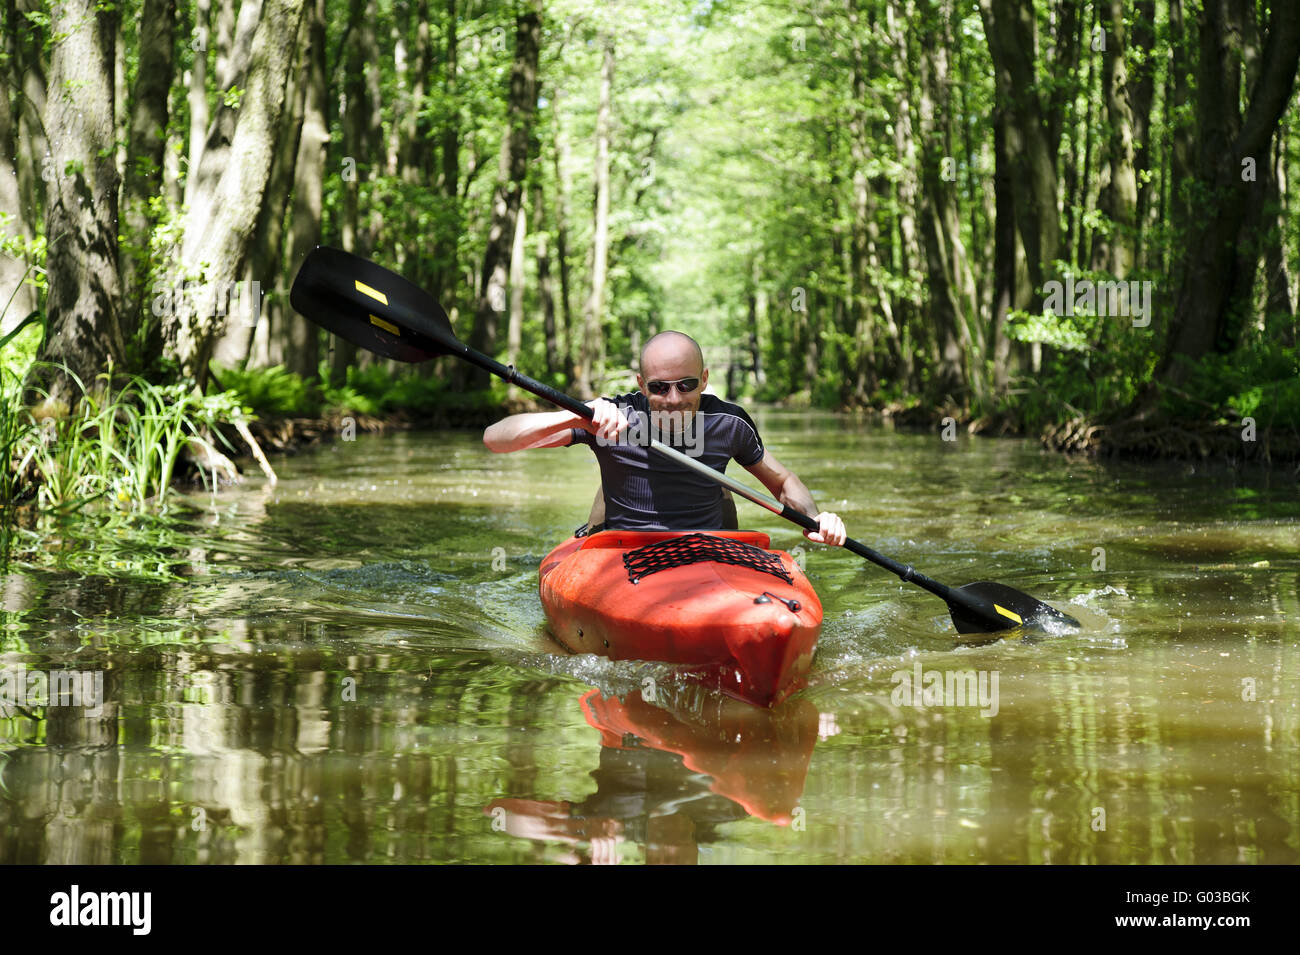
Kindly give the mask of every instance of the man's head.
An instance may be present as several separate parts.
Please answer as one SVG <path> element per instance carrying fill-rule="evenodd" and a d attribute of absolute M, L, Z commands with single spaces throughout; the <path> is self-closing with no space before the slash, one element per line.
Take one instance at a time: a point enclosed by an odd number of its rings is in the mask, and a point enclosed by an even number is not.
<path fill-rule="evenodd" d="M 700 347 L 691 337 L 676 331 L 665 331 L 651 338 L 643 347 L 640 358 L 640 373 L 637 377 L 638 388 L 646 395 L 652 412 L 680 412 L 685 422 L 689 421 L 699 407 L 700 399 L 708 380 L 708 371 L 705 367 Z M 683 391 L 683 386 L 692 386 L 691 390 Z"/>

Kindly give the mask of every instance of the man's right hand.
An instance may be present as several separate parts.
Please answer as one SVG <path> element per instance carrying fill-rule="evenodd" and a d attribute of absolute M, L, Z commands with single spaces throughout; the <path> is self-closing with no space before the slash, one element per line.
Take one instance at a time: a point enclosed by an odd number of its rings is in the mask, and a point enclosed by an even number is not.
<path fill-rule="evenodd" d="M 593 416 L 591 420 L 583 422 L 583 426 L 599 440 L 606 443 L 616 443 L 620 436 L 628 429 L 628 420 L 618 405 L 603 398 L 598 398 L 586 403 L 593 409 Z"/>

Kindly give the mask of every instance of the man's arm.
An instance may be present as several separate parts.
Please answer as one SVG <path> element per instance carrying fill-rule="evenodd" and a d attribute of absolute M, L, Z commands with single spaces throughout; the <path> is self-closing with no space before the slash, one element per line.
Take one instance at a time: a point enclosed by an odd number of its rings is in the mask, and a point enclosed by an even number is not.
<path fill-rule="evenodd" d="M 570 444 L 572 427 L 586 426 L 586 421 L 567 411 L 524 413 L 510 416 L 489 426 L 483 433 L 483 444 L 493 452 L 503 453 L 541 447 L 556 447 Z"/>
<path fill-rule="evenodd" d="M 524 413 L 510 416 L 488 427 L 483 434 L 483 443 L 493 452 L 504 453 L 534 448 L 567 446 L 571 440 L 571 428 L 581 427 L 599 436 L 603 434 L 609 440 L 615 439 L 628 425 L 614 403 L 601 399 L 588 403 L 593 409 L 594 419 L 588 420 L 567 411 Z"/>
<path fill-rule="evenodd" d="M 763 458 L 746 468 L 783 504 L 819 521 L 819 532 L 805 531 L 805 536 L 815 542 L 840 546 L 847 537 L 843 522 L 838 516 L 830 512 L 819 512 L 811 494 L 801 480 L 765 449 Z"/>

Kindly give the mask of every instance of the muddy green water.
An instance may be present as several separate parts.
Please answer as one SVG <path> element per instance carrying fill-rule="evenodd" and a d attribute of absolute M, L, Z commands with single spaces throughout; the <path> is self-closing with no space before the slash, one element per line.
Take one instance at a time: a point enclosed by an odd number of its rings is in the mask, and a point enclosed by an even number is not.
<path fill-rule="evenodd" d="M 1300 498 L 1293 473 L 1061 459 L 1028 442 L 903 435 L 823 414 L 768 412 L 756 416 L 769 446 L 861 540 L 952 585 L 993 578 L 1054 602 L 1085 622 L 1081 634 L 960 646 L 941 602 L 844 552 L 803 543 L 805 569 L 822 596 L 827 618 L 809 687 L 773 713 L 690 688 L 667 667 L 562 655 L 546 637 L 535 581 L 539 559 L 584 520 L 598 477 L 590 452 L 576 447 L 492 456 L 472 433 L 368 435 L 277 461 L 282 483 L 193 496 L 169 522 L 124 520 L 106 538 L 71 524 L 40 561 L 9 565 L 0 620 L 0 863 L 750 862 L 1295 863 L 1300 857 Z M 79 674 L 85 695 L 15 697 L 14 686 L 58 672 Z M 802 543 L 796 529 L 741 501 L 741 520 L 790 550 Z"/>

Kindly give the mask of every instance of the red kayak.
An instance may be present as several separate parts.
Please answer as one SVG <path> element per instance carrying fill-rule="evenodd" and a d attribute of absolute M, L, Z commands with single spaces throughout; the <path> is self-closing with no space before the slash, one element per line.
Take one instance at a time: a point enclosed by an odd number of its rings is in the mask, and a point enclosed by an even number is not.
<path fill-rule="evenodd" d="M 545 557 L 540 568 L 540 596 L 553 634 L 560 645 L 572 653 L 590 652 L 616 659 L 660 661 L 700 668 L 706 681 L 732 696 L 760 706 L 774 706 L 799 687 L 810 667 L 822 622 L 822 607 L 815 591 L 789 553 L 771 550 L 769 535 L 750 531 L 607 531 L 566 541 Z"/>

